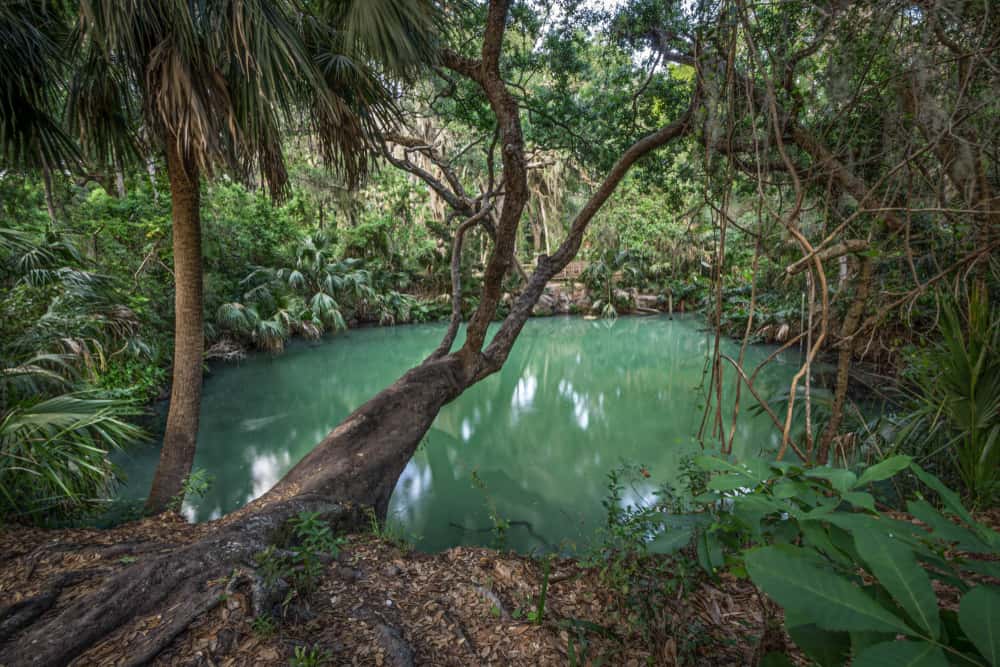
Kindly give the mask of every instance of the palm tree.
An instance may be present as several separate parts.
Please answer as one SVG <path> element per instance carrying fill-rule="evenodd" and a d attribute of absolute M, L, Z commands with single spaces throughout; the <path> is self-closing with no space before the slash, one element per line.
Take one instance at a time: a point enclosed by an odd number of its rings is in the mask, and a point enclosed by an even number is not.
<path fill-rule="evenodd" d="M 69 92 L 68 115 L 87 154 L 122 160 L 137 136 L 117 117 L 133 97 L 141 111 L 145 135 L 152 138 L 165 155 L 171 193 L 175 287 L 175 339 L 171 401 L 160 459 L 146 509 L 161 512 L 180 491 L 193 463 L 198 425 L 204 345 L 201 262 L 200 181 L 221 168 L 251 184 L 258 174 L 274 197 L 282 197 L 287 183 L 280 130 L 305 115 L 308 129 L 318 137 L 321 156 L 352 185 L 366 173 L 377 132 L 393 119 L 389 75 L 408 72 L 429 49 L 438 5 L 432 0 L 161 0 L 81 0 L 75 40 L 81 63 Z"/>
<path fill-rule="evenodd" d="M 55 213 L 52 191 L 52 169 L 57 165 L 76 162 L 79 156 L 75 144 L 57 120 L 59 102 L 66 64 L 61 48 L 66 39 L 69 22 L 64 3 L 41 0 L 11 0 L 0 4 L 0 155 L 6 168 L 40 169 L 43 179 L 46 202 L 50 218 L 54 223 Z"/>

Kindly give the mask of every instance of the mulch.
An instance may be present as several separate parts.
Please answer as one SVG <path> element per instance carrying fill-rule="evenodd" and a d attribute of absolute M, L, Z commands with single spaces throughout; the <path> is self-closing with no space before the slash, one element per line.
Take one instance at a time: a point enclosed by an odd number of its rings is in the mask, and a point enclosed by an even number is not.
<path fill-rule="evenodd" d="M 315 591 L 289 605 L 289 614 L 271 634 L 255 631 L 249 591 L 237 590 L 191 626 L 156 658 L 155 665 L 287 665 L 297 649 L 325 654 L 328 665 L 561 665 L 574 664 L 635 665 L 754 665 L 762 642 L 784 646 L 778 613 L 748 582 L 725 575 L 716 580 L 689 580 L 686 593 L 667 598 L 655 622 L 639 623 L 622 601 L 621 593 L 607 585 L 598 571 L 566 558 L 552 561 L 544 615 L 539 624 L 526 619 L 535 606 L 543 581 L 543 564 L 529 558 L 482 548 L 457 547 L 438 554 L 420 553 L 370 535 L 351 535 L 337 560 L 330 564 Z M 93 590 L 108 576 L 138 559 L 196 540 L 208 529 L 203 525 L 189 525 L 177 516 L 166 515 L 105 530 L 44 530 L 10 527 L 0 533 L 0 607 L 46 591 L 58 578 L 78 572 L 80 581 L 62 592 L 56 609 Z M 112 639 L 83 655 L 75 664 L 121 665 L 127 658 Z"/>
<path fill-rule="evenodd" d="M 287 606 L 288 614 L 270 634 L 254 628 L 250 591 L 237 589 L 175 639 L 153 664 L 213 666 L 288 665 L 296 650 L 323 653 L 327 665 L 625 665 L 754 665 L 765 651 L 787 651 L 795 663 L 804 663 L 780 628 L 781 612 L 747 581 L 724 574 L 715 580 L 688 577 L 656 605 L 658 616 L 637 621 L 634 606 L 624 605 L 622 591 L 609 585 L 598 570 L 566 558 L 551 561 L 544 616 L 539 624 L 526 618 L 535 609 L 544 576 L 542 563 L 526 557 L 482 548 L 457 547 L 434 555 L 416 552 L 394 542 L 363 534 L 350 536 L 337 560 L 329 563 L 317 589 Z M 200 539 L 212 526 L 188 524 L 177 515 L 167 514 L 105 530 L 46 530 L 18 527 L 0 529 L 0 609 L 52 589 L 54 582 L 66 582 L 53 612 L 97 588 L 107 577 L 135 562 Z M 80 657 L 74 665 L 117 665 L 128 660 L 114 637 Z M 674 560 L 648 560 L 644 565 L 670 577 Z M 1000 528 L 1000 509 L 977 516 L 987 525 Z M 938 591 L 944 607 L 955 606 L 958 596 L 944 589 Z"/>

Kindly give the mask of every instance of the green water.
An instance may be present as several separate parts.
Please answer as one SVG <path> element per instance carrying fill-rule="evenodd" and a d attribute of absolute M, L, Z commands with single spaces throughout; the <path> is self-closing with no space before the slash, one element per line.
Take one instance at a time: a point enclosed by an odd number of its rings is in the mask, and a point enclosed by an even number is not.
<path fill-rule="evenodd" d="M 444 408 L 398 483 L 390 505 L 390 526 L 427 551 L 463 544 L 492 544 L 487 496 L 471 482 L 475 470 L 499 515 L 513 522 L 506 545 L 519 550 L 583 547 L 603 522 L 607 473 L 625 461 L 644 464 L 652 474 L 648 482 L 628 487 L 623 503 L 651 493 L 658 482 L 674 480 L 682 457 L 699 449 L 694 440 L 702 415 L 699 387 L 712 338 L 695 319 L 621 318 L 614 322 L 561 317 L 529 320 L 502 371 L 475 386 Z M 214 519 L 264 493 L 346 415 L 428 354 L 439 342 L 445 326 L 436 324 L 354 330 L 316 344 L 297 343 L 280 356 L 257 355 L 237 365 L 217 366 L 205 381 L 196 465 L 215 477 L 206 496 L 183 509 L 192 520 Z M 778 438 L 766 415 L 754 416 L 742 409 L 736 437 L 737 451 L 758 452 L 775 448 Z M 133 453 L 123 466 L 130 478 L 124 496 L 141 498 L 148 490 L 158 451 L 152 447 Z M 762 371 L 756 382 L 762 396 L 773 395 L 788 383 L 797 366 L 797 357 L 780 357 Z M 754 366 L 774 349 L 756 346 L 748 351 L 747 365 Z M 724 387 L 730 403 L 734 377 L 730 374 Z M 734 357 L 738 346 L 726 340 L 724 346 Z"/>

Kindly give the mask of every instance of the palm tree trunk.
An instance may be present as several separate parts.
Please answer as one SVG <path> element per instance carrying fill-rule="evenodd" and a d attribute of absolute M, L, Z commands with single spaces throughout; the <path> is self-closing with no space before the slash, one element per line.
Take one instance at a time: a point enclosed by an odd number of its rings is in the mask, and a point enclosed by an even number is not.
<path fill-rule="evenodd" d="M 171 400 L 160 458 L 146 507 L 147 512 L 156 513 L 166 509 L 171 500 L 179 495 L 193 464 L 199 420 L 204 342 L 203 323 L 199 175 L 197 165 L 183 156 L 178 141 L 171 136 L 167 142 L 167 167 L 171 191 L 175 287 L 175 335 Z"/>
<path fill-rule="evenodd" d="M 56 225 L 56 214 L 53 191 L 53 187 L 50 168 L 43 156 L 41 156 L 42 176 L 45 202 L 50 223 L 52 225 Z"/>

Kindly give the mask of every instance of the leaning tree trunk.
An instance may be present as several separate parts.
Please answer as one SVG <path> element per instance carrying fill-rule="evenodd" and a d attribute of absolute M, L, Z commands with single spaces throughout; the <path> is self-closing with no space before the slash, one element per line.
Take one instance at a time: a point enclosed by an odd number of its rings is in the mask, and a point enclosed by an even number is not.
<path fill-rule="evenodd" d="M 179 139 L 172 137 L 167 140 L 166 158 L 171 192 L 175 290 L 175 335 L 170 405 L 160 458 L 146 507 L 148 513 L 162 512 L 180 492 L 193 464 L 199 420 L 204 342 L 203 324 L 199 172 L 195 163 L 184 155 Z"/>
<path fill-rule="evenodd" d="M 216 607 L 235 587 L 249 590 L 256 612 L 269 611 L 282 600 L 283 591 L 264 582 L 255 572 L 255 556 L 278 539 L 285 521 L 303 511 L 318 511 L 337 533 L 360 529 L 369 522 L 365 512 L 371 507 L 383 517 L 395 482 L 442 406 L 460 394 L 471 382 L 456 354 L 421 363 L 349 416 L 267 494 L 217 522 L 204 538 L 178 548 L 138 545 L 144 556 L 96 586 L 88 582 L 91 592 L 50 614 L 65 584 L 55 583 L 53 589 L 0 610 L 0 665 L 61 665 L 73 660 L 80 664 L 92 664 L 103 651 L 103 644 L 112 645 L 127 665 L 142 665 L 156 656 L 195 619 Z"/>

